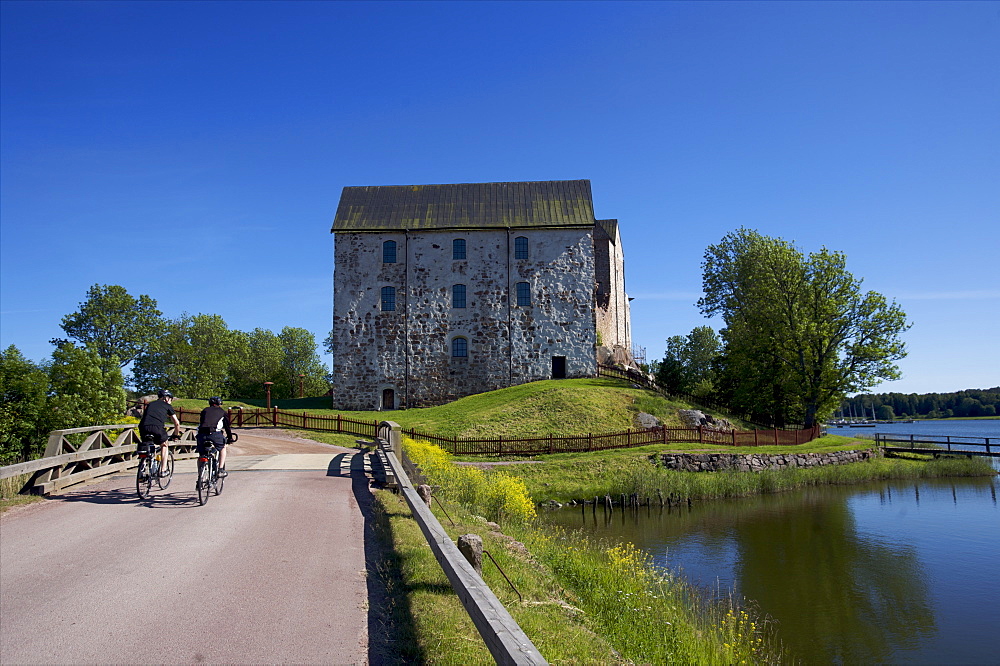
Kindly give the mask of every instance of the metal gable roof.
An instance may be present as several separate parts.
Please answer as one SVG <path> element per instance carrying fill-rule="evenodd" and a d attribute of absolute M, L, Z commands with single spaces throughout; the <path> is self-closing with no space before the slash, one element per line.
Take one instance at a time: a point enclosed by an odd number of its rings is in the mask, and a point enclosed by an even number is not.
<path fill-rule="evenodd" d="M 521 228 L 595 225 L 590 180 L 557 181 L 344 187 L 331 231 L 388 231 L 455 228 Z"/>

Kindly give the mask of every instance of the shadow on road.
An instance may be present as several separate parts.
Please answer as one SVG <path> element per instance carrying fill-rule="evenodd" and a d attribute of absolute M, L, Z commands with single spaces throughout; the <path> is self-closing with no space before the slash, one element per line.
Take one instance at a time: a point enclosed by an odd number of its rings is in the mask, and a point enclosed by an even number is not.
<path fill-rule="evenodd" d="M 328 476 L 347 476 L 344 472 L 346 458 L 350 457 L 349 466 L 353 492 L 364 521 L 364 540 L 368 602 L 368 663 L 373 666 L 393 664 L 424 663 L 423 656 L 413 641 L 407 639 L 412 633 L 413 618 L 406 591 L 400 558 L 393 548 L 392 529 L 389 519 L 372 494 L 373 481 L 365 471 L 365 463 L 370 454 L 360 452 L 352 454 L 339 454 L 330 462 Z"/>
<path fill-rule="evenodd" d="M 93 489 L 81 489 L 47 497 L 47 501 L 60 502 L 83 502 L 95 504 L 110 505 L 133 504 L 150 508 L 179 508 L 189 506 L 193 503 L 197 506 L 197 497 L 193 487 L 189 488 L 178 485 L 176 477 L 167 490 L 159 490 L 155 486 L 149 498 L 142 500 L 138 496 L 134 486 L 108 489 L 97 488 Z"/>

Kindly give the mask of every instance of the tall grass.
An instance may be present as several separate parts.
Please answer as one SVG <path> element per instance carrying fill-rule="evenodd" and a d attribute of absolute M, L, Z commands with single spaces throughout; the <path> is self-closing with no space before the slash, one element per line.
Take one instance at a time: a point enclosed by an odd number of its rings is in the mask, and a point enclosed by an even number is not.
<path fill-rule="evenodd" d="M 615 499 L 621 495 L 637 495 L 640 500 L 666 498 L 699 500 L 741 497 L 764 493 L 781 492 L 814 485 L 862 483 L 881 480 L 967 476 L 987 476 L 995 474 L 989 462 L 982 458 L 946 457 L 935 459 L 876 458 L 863 462 L 807 468 L 771 469 L 758 472 L 686 472 L 666 469 L 653 463 L 648 456 L 626 451 L 530 465 L 512 465 L 507 468 L 510 473 L 523 479 L 533 499 L 537 502 L 552 500 L 563 502 L 601 498 L 607 495 Z"/>
<path fill-rule="evenodd" d="M 666 664 L 670 663 L 703 664 L 778 663 L 786 657 L 775 637 L 770 623 L 737 606 L 731 599 L 726 602 L 708 601 L 681 578 L 654 567 L 650 556 L 630 543 L 615 545 L 597 543 L 577 532 L 555 531 L 526 530 L 518 534 L 542 563 L 550 567 L 571 593 L 574 601 L 591 620 L 597 631 L 630 663 Z"/>
<path fill-rule="evenodd" d="M 522 582 L 526 576 L 552 575 L 562 588 L 563 602 L 582 610 L 582 622 L 615 650 L 626 663 L 673 663 L 728 664 L 748 660 L 759 663 L 776 662 L 782 655 L 766 625 L 735 605 L 705 601 L 682 580 L 655 568 L 650 557 L 630 544 L 611 546 L 593 542 L 580 534 L 540 528 L 533 523 L 534 510 L 524 482 L 504 470 L 485 473 L 476 468 L 455 465 L 445 451 L 426 442 L 404 439 L 404 448 L 411 459 L 438 489 L 438 494 L 467 510 L 491 518 L 524 542 L 533 557 L 548 574 L 520 571 Z M 556 647 L 558 641 L 550 647 L 563 652 L 567 646 Z M 533 633 L 523 627 L 534 641 Z M 527 584 L 538 589 L 537 582 Z M 544 623 L 537 628 L 544 631 Z"/>
<path fill-rule="evenodd" d="M 451 455 L 439 447 L 428 442 L 407 437 L 403 439 L 404 450 L 425 476 L 433 479 L 444 496 L 472 510 L 478 510 L 489 520 L 506 523 L 512 522 L 521 523 L 533 520 L 536 516 L 534 503 L 527 490 L 524 481 L 501 470 L 494 470 L 489 473 L 474 467 L 460 466 L 453 464 Z"/>

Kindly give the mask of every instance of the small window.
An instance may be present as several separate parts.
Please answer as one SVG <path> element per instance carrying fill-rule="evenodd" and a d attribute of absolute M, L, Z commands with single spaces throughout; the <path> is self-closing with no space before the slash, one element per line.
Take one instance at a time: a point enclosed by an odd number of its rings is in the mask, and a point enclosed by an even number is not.
<path fill-rule="evenodd" d="M 383 242 L 383 263 L 396 263 L 397 259 L 397 243 L 392 240 Z"/>
<path fill-rule="evenodd" d="M 453 239 L 453 260 L 466 260 L 466 239 Z"/>
<path fill-rule="evenodd" d="M 524 236 L 515 238 L 515 259 L 521 260 L 524 259 L 528 259 L 528 239 Z"/>
<path fill-rule="evenodd" d="M 452 304 L 452 308 L 466 308 L 466 285 L 462 284 L 453 285 Z"/>
<path fill-rule="evenodd" d="M 381 311 L 395 311 L 395 298 L 396 296 L 394 287 L 383 287 L 381 290 Z"/>
<path fill-rule="evenodd" d="M 520 282 L 516 284 L 516 290 L 517 306 L 531 306 L 531 296 L 529 282 Z"/>
<path fill-rule="evenodd" d="M 462 337 L 457 337 L 452 340 L 451 351 L 452 358 L 466 358 L 468 355 L 468 343 L 466 338 Z"/>

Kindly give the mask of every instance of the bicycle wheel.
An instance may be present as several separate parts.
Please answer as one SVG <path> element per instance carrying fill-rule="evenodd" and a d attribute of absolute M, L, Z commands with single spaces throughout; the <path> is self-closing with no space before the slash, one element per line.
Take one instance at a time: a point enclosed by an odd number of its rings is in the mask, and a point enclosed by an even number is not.
<path fill-rule="evenodd" d="M 137 468 L 136 485 L 137 492 L 140 499 L 147 499 L 150 495 L 153 479 L 150 469 L 149 458 L 142 458 Z"/>
<path fill-rule="evenodd" d="M 167 458 L 161 462 L 161 474 L 156 478 L 160 489 L 166 489 L 170 484 L 174 470 L 174 454 L 172 449 L 169 449 Z"/>
<path fill-rule="evenodd" d="M 200 465 L 197 483 L 197 489 L 199 502 L 200 506 L 206 504 L 209 498 L 211 482 L 211 463 L 208 461 Z"/>
<path fill-rule="evenodd" d="M 219 495 L 222 493 L 225 480 L 225 477 L 216 475 L 215 480 L 215 494 Z"/>

